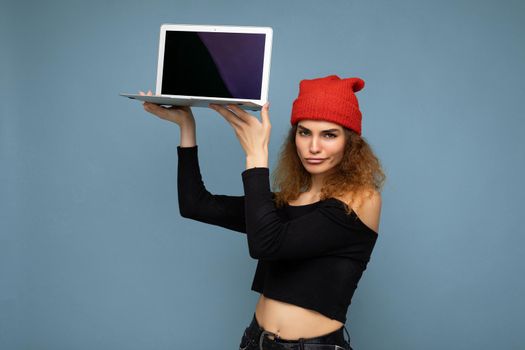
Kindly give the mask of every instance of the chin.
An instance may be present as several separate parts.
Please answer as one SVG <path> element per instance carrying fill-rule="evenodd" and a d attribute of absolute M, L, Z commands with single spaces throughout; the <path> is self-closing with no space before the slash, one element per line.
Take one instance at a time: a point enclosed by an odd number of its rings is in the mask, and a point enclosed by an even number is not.
<path fill-rule="evenodd" d="M 303 167 L 311 174 L 321 174 L 326 173 L 329 169 L 325 167 L 318 167 L 314 165 L 307 164 L 303 164 Z"/>

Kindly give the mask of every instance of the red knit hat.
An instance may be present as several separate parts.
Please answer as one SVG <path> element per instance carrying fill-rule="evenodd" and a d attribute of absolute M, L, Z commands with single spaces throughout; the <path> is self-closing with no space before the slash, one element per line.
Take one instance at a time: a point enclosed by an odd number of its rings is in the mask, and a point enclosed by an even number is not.
<path fill-rule="evenodd" d="M 350 78 L 342 79 L 335 75 L 331 75 L 326 77 L 300 81 L 299 95 L 293 103 L 291 119 L 291 124 L 294 125 L 300 120 L 306 119 L 323 120 L 336 123 L 353 130 L 361 136 L 361 124 L 362 116 L 359 108 L 358 101 L 354 93 L 360 91 L 364 86 L 364 81 L 359 78 Z"/>

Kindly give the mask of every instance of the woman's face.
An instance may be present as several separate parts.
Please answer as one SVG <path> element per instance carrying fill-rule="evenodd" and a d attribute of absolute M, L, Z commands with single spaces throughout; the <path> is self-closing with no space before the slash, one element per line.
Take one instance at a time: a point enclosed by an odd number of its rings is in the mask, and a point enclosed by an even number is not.
<path fill-rule="evenodd" d="M 345 141 L 346 143 L 343 127 L 338 124 L 326 121 L 312 120 L 302 120 L 298 122 L 295 140 L 298 155 L 303 165 L 308 172 L 313 175 L 326 174 L 330 173 L 341 161 L 344 155 Z"/>

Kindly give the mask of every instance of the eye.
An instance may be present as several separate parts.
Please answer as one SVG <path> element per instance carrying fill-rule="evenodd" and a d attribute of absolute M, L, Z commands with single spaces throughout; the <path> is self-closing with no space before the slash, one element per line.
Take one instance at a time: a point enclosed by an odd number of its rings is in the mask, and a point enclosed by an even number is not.
<path fill-rule="evenodd" d="M 324 135 L 329 135 L 330 137 L 328 138 L 334 138 L 338 136 L 332 133 L 328 133 Z"/>
<path fill-rule="evenodd" d="M 307 134 L 308 133 L 302 130 L 300 130 L 299 129 L 298 134 L 301 135 Z"/>

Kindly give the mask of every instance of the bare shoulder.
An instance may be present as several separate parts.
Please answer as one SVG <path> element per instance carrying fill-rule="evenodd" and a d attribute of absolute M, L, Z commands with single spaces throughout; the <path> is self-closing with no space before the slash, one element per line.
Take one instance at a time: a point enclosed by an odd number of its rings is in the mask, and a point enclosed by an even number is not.
<path fill-rule="evenodd" d="M 377 233 L 379 232 L 379 226 L 381 210 L 382 202 L 381 193 L 376 190 L 368 190 L 362 194 L 359 198 L 358 203 L 354 206 L 352 208 L 363 223 Z"/>

